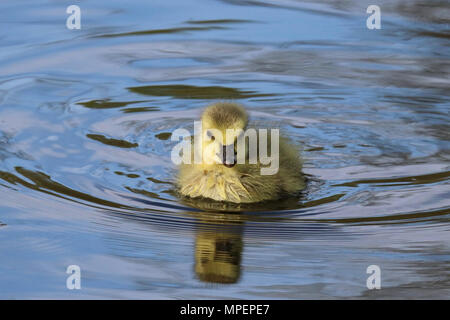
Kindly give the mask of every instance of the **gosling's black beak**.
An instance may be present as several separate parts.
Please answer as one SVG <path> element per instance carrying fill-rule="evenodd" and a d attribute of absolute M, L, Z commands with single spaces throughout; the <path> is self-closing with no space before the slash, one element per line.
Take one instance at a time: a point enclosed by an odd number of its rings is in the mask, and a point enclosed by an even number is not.
<path fill-rule="evenodd" d="M 236 163 L 236 156 L 234 150 L 234 144 L 230 144 L 232 145 L 224 146 L 223 147 L 222 158 L 222 162 L 225 166 L 229 168 L 233 167 Z"/>

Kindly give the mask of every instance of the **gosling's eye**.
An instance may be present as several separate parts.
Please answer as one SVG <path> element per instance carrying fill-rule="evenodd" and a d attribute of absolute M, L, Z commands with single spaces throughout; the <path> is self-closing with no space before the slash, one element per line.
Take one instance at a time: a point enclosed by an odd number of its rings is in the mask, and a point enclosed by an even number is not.
<path fill-rule="evenodd" d="M 213 142 L 215 139 L 215 138 L 210 131 L 207 131 L 207 134 L 211 139 Z"/>

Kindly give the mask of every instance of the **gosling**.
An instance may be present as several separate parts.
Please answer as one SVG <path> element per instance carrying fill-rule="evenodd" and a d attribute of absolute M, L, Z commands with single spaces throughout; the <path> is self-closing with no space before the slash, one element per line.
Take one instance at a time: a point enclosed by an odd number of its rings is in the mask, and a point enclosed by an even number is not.
<path fill-rule="evenodd" d="M 183 162 L 180 166 L 177 183 L 181 195 L 192 198 L 209 198 L 217 201 L 237 203 L 253 203 L 271 200 L 276 200 L 296 193 L 304 189 L 305 185 L 304 177 L 301 171 L 302 165 L 298 149 L 283 138 L 279 137 L 277 154 L 271 156 L 278 156 L 278 168 L 269 174 L 262 174 L 268 166 L 266 161 L 264 165 L 259 157 L 256 161 L 250 161 L 249 152 L 250 139 L 241 134 L 230 138 L 226 135 L 229 128 L 242 133 L 247 129 L 248 121 L 248 115 L 244 108 L 238 104 L 221 102 L 208 106 L 204 111 L 201 118 L 201 130 L 193 140 L 201 143 L 194 143 L 191 153 L 191 159 L 195 159 L 195 152 L 202 161 L 193 161 L 189 164 Z M 236 161 L 240 154 L 237 154 L 238 140 L 243 137 L 245 146 L 244 155 L 245 161 Z M 266 154 L 271 150 L 271 134 L 263 137 L 268 140 Z M 260 146 L 259 142 L 262 138 L 260 133 L 256 146 Z M 235 140 L 228 144 L 230 139 Z"/>

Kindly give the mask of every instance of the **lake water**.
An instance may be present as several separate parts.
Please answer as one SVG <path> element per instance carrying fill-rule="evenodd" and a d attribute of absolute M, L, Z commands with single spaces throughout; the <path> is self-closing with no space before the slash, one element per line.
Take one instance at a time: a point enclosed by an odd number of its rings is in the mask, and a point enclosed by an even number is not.
<path fill-rule="evenodd" d="M 205 1 L 75 1 L 81 7 L 81 30 L 66 29 L 68 1 L 21 0 L 0 2 L 0 298 L 136 298 L 203 299 L 208 298 L 291 299 L 314 298 L 450 298 L 450 89 L 450 8 L 447 1 L 379 1 L 382 29 L 368 30 L 366 9 L 374 1 Z M 237 208 L 236 213 L 226 213 L 213 206 L 204 211 L 200 202 L 179 200 L 173 188 L 176 169 L 169 158 L 173 145 L 169 134 L 177 128 L 191 128 L 206 104 L 230 99 L 246 105 L 254 122 L 280 126 L 282 134 L 302 146 L 308 184 L 301 197 L 267 204 Z M 81 270 L 81 290 L 66 289 L 67 266 L 78 265 Z M 369 265 L 378 265 L 381 271 L 381 290 L 369 290 L 366 283 Z"/>

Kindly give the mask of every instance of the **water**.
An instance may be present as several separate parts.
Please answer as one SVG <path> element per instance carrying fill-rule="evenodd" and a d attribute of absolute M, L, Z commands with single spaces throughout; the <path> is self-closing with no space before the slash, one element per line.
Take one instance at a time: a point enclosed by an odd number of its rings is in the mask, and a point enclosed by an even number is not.
<path fill-rule="evenodd" d="M 59 1 L 2 1 L 0 11 L 0 298 L 287 298 L 450 298 L 450 223 L 450 167 L 449 102 L 450 82 L 449 25 L 450 9 L 447 1 L 380 1 L 382 30 L 367 30 L 366 23 L 368 1 L 197 1 L 190 3 L 182 1 L 77 1 L 82 11 L 82 30 L 68 30 L 65 25 L 67 4 Z M 212 102 L 228 98 L 247 105 L 254 122 L 282 126 L 282 133 L 302 146 L 308 185 L 301 197 L 268 204 L 233 208 L 235 213 L 223 213 L 221 205 L 180 200 L 174 191 L 175 166 L 170 162 L 171 132 L 180 127 L 191 129 L 202 108 Z M 82 274 L 82 290 L 66 289 L 67 266 L 79 264 Z M 367 266 L 378 265 L 381 270 L 381 290 L 367 290 Z"/>

